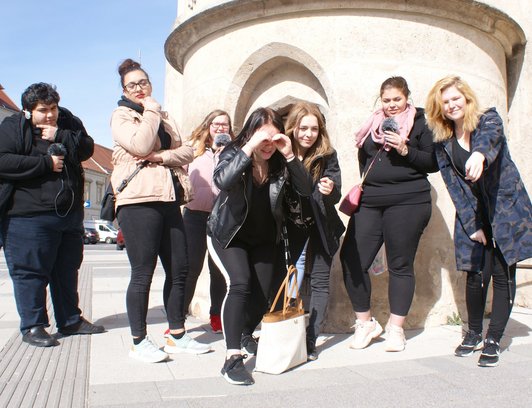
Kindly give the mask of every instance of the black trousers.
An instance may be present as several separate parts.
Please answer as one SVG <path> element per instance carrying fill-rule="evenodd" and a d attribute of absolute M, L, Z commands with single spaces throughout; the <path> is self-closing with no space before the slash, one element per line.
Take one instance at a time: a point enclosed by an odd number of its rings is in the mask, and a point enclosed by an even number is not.
<path fill-rule="evenodd" d="M 273 280 L 276 274 L 276 256 L 279 248 L 273 243 L 269 243 L 253 246 L 240 242 L 233 242 L 229 248 L 222 248 L 215 239 L 208 237 L 207 242 L 209 253 L 226 280 L 228 290 L 222 306 L 222 326 L 227 349 L 241 349 L 241 335 L 251 335 L 267 310 L 270 292 Z"/>
<path fill-rule="evenodd" d="M 469 329 L 481 334 L 483 330 L 483 320 L 488 288 L 491 280 L 493 283 L 492 312 L 486 337 L 490 337 L 499 342 L 502 337 L 511 313 L 514 297 L 515 299 L 516 287 L 515 283 L 516 265 L 514 264 L 508 267 L 499 249 L 493 247 L 490 240 L 484 251 L 484 266 L 483 271 L 479 273 L 473 272 L 468 272 L 466 286 L 466 303 L 468 314 L 468 325 Z"/>
<path fill-rule="evenodd" d="M 146 336 L 146 322 L 151 284 L 158 257 L 159 257 L 166 275 L 166 280 L 171 282 L 170 290 L 163 292 L 163 298 L 170 330 L 174 330 L 184 328 L 185 317 L 184 308 L 184 296 L 188 267 L 185 232 L 179 205 L 175 202 L 152 202 L 146 203 L 120 206 L 117 217 L 127 245 L 127 253 L 131 266 L 131 277 L 126 296 L 126 305 L 132 336 L 137 337 Z"/>
<path fill-rule="evenodd" d="M 411 306 L 415 288 L 414 263 L 415 256 L 421 235 L 431 216 L 431 203 L 423 203 L 422 204 L 396 205 L 381 207 L 369 207 L 361 206 L 357 212 L 351 217 L 341 249 L 340 255 L 346 288 L 355 312 L 365 312 L 370 310 L 371 290 L 371 281 L 368 270 L 381 246 L 385 244 L 389 275 L 389 281 L 388 294 L 391 314 L 406 316 Z"/>

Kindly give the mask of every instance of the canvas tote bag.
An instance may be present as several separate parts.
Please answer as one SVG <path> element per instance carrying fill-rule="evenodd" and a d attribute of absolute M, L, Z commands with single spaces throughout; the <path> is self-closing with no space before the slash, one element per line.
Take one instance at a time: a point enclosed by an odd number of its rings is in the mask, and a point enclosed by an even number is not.
<path fill-rule="evenodd" d="M 255 371 L 273 374 L 280 374 L 307 361 L 306 338 L 306 325 L 303 304 L 299 294 L 297 280 L 297 270 L 294 266 L 290 265 L 286 276 L 273 302 L 269 312 L 265 314 L 262 321 L 260 339 L 258 343 Z M 283 306 L 281 310 L 273 311 L 282 295 Z M 295 306 L 293 298 L 295 298 Z"/>

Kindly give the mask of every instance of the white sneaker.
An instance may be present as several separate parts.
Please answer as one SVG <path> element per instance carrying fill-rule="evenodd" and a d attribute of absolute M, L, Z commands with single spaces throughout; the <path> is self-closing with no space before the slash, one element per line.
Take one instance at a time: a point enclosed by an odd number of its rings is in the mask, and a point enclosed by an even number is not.
<path fill-rule="evenodd" d="M 168 358 L 168 354 L 160 350 L 157 344 L 148 336 L 139 344 L 137 345 L 132 345 L 129 354 L 130 357 L 138 360 L 149 363 L 154 363 L 163 361 Z"/>
<path fill-rule="evenodd" d="M 363 349 L 368 346 L 373 339 L 378 337 L 382 332 L 382 328 L 380 324 L 372 317 L 370 321 L 361 321 L 357 319 L 355 325 L 355 332 L 353 336 L 353 339 L 349 347 L 353 349 Z"/>
<path fill-rule="evenodd" d="M 190 337 L 186 332 L 181 339 L 176 339 L 170 335 L 166 340 L 166 344 L 164 348 L 164 352 L 171 354 L 179 353 L 202 354 L 212 351 L 211 344 L 203 344 L 198 342 L 191 337 Z"/>
<path fill-rule="evenodd" d="M 396 326 L 389 323 L 386 325 L 386 329 L 387 337 L 384 346 L 385 351 L 390 352 L 399 352 L 405 350 L 406 341 L 403 327 Z"/>

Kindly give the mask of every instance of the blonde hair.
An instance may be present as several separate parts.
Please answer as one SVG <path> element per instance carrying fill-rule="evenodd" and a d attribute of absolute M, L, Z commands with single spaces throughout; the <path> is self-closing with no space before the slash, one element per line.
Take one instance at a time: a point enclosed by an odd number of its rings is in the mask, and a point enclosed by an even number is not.
<path fill-rule="evenodd" d="M 303 165 L 311 175 L 314 181 L 317 182 L 321 176 L 322 170 L 322 163 L 318 161 L 318 165 L 312 163 L 317 156 L 323 156 L 331 154 L 333 151 L 325 125 L 325 120 L 317 105 L 305 102 L 297 102 L 291 109 L 288 115 L 285 126 L 286 130 L 286 134 L 290 139 L 292 143 L 292 148 L 295 154 L 299 156 L 300 147 L 295 134 L 299 127 L 302 120 L 305 116 L 311 115 L 317 118 L 319 130 L 317 139 L 313 145 L 307 150 L 303 159 Z"/>
<path fill-rule="evenodd" d="M 455 125 L 453 121 L 445 117 L 443 106 L 442 93 L 448 88 L 453 86 L 465 97 L 466 103 L 464 110 L 463 130 L 471 132 L 477 127 L 482 111 L 479 107 L 478 100 L 472 88 L 463 80 L 458 76 L 446 76 L 435 83 L 435 84 L 428 94 L 426 104 L 425 111 L 427 119 L 427 123 L 434 135 L 434 142 L 441 142 L 449 139 L 452 137 Z"/>
<path fill-rule="evenodd" d="M 222 110 L 214 110 L 207 115 L 202 122 L 192 133 L 189 139 L 189 143 L 195 148 L 194 158 L 198 157 L 204 154 L 207 147 L 211 147 L 211 142 L 210 127 L 214 119 L 219 116 L 227 116 L 229 124 L 229 129 L 228 133 L 231 137 L 231 139 L 234 139 L 234 135 L 233 133 L 231 119 L 228 113 Z"/>

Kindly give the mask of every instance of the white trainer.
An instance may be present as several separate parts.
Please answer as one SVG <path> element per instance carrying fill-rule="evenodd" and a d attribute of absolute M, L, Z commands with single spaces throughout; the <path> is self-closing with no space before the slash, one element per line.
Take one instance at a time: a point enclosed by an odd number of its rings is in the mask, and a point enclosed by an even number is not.
<path fill-rule="evenodd" d="M 129 354 L 130 357 L 143 362 L 151 363 L 155 363 L 163 361 L 168 358 L 168 354 L 159 349 L 158 345 L 148 336 L 139 344 L 137 345 L 132 345 Z"/>
<path fill-rule="evenodd" d="M 177 339 L 170 335 L 166 340 L 166 344 L 164 348 L 164 352 L 171 354 L 182 353 L 199 354 L 203 354 L 212 351 L 212 348 L 210 344 L 206 344 L 200 343 L 195 340 L 187 334 L 185 333 L 183 337 L 179 339 Z"/>
<path fill-rule="evenodd" d="M 373 317 L 368 321 L 361 321 L 357 319 L 355 325 L 355 331 L 352 342 L 350 343 L 349 347 L 353 349 L 363 349 L 367 347 L 373 339 L 377 338 L 382 332 L 382 326 Z"/>
<path fill-rule="evenodd" d="M 386 331 L 387 337 L 384 346 L 385 351 L 390 352 L 399 352 L 405 350 L 406 340 L 403 327 L 396 326 L 389 323 L 386 326 Z"/>

